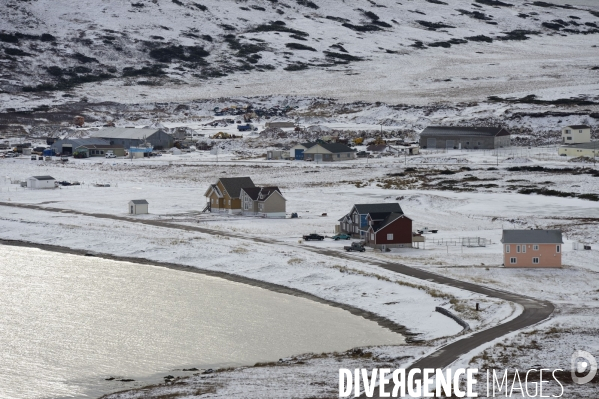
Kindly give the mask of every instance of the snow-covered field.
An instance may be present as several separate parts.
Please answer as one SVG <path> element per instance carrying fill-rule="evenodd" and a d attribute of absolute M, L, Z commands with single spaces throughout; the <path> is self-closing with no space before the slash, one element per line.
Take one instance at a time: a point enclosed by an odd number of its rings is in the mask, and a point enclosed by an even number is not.
<path fill-rule="evenodd" d="M 176 263 L 223 271 L 296 288 L 328 299 L 368 310 L 407 327 L 427 343 L 419 349 L 375 348 L 385 360 L 398 351 L 416 358 L 462 331 L 456 323 L 433 311 L 435 306 L 446 306 L 477 330 L 517 315 L 517 307 L 469 293 L 395 275 L 368 264 L 370 258 L 391 260 L 495 288 L 527 294 L 553 302 L 557 309 L 551 320 L 524 333 L 505 338 L 529 345 L 534 337 L 556 327 L 562 344 L 558 350 L 538 351 L 538 355 L 515 352 L 509 356 L 510 365 L 527 368 L 537 359 L 549 368 L 565 367 L 572 349 L 581 346 L 595 354 L 599 347 L 585 336 L 596 333 L 599 298 L 596 286 L 599 203 L 583 199 L 519 194 L 509 187 L 548 186 L 555 190 L 580 194 L 597 193 L 598 181 L 592 174 L 554 173 L 549 170 L 574 166 L 564 159 L 538 149 L 513 149 L 496 154 L 488 151 L 433 153 L 413 158 L 379 158 L 327 165 L 304 162 L 268 162 L 260 159 L 236 160 L 230 155 L 224 159 L 198 153 L 136 161 L 94 159 L 70 161 L 66 164 L 33 162 L 25 159 L 0 159 L 0 201 L 126 216 L 128 200 L 145 198 L 150 202 L 150 214 L 138 218 L 163 220 L 180 226 L 198 226 L 241 235 L 275 239 L 275 244 L 261 244 L 252 241 L 76 215 L 2 207 L 0 237 Z M 428 227 L 440 230 L 438 234 L 428 234 L 426 244 L 418 249 L 400 249 L 387 253 L 368 251 L 353 261 L 337 260 L 303 250 L 306 245 L 342 250 L 343 242 L 299 242 L 302 234 L 317 232 L 332 236 L 337 219 L 349 211 L 353 203 L 386 202 L 398 201 L 416 228 Z M 205 203 L 203 194 L 208 184 L 223 176 L 250 175 L 256 184 L 280 186 L 287 200 L 287 212 L 297 212 L 301 218 L 278 220 L 200 213 Z M 563 228 L 565 239 L 562 270 L 503 269 L 500 242 L 502 228 Z M 326 357 L 306 359 L 289 368 L 273 366 L 218 373 L 218 377 L 197 377 L 197 390 L 208 389 L 218 397 L 225 397 L 249 379 L 260 378 L 253 388 L 279 380 L 294 386 L 294 397 L 308 397 L 317 391 L 302 388 L 302 380 L 290 377 L 295 372 L 316 376 L 318 370 L 334 370 L 340 363 Z M 52 190 L 27 190 L 9 182 L 47 173 L 60 180 L 77 180 L 85 184 Z M 463 237 L 478 237 L 488 239 L 486 247 L 461 247 Z M 328 373 L 320 394 L 335 388 L 336 373 Z M 509 166 L 544 166 L 544 171 L 508 171 Z M 572 241 L 591 245 L 591 251 L 573 251 Z M 447 179 L 457 180 L 452 189 L 439 189 Z M 471 312 L 475 302 L 481 303 L 482 312 Z M 112 187 L 93 187 L 93 183 L 110 183 Z M 481 353 L 474 353 L 461 361 L 466 363 Z M 445 292 L 445 296 L 430 295 L 434 290 Z M 397 368 L 403 361 L 388 360 Z M 271 380 L 272 373 L 287 375 Z M 452 171 L 451 175 L 441 174 L 442 169 Z M 495 186 L 475 186 L 491 182 Z M 447 162 L 459 158 L 465 162 Z"/>

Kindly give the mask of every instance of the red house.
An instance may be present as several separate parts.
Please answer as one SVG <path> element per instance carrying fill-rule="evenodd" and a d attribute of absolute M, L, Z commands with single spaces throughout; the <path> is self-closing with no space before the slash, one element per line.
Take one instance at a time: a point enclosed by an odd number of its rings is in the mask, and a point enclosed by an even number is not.
<path fill-rule="evenodd" d="M 369 227 L 365 238 L 365 244 L 376 249 L 399 248 L 412 246 L 412 220 L 402 213 L 390 212 L 382 213 L 369 213 L 367 217 Z"/>

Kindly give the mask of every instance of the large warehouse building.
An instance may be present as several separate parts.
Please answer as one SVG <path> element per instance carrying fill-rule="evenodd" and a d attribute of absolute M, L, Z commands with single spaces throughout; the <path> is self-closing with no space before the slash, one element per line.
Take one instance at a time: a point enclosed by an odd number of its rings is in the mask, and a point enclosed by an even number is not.
<path fill-rule="evenodd" d="M 499 127 L 466 127 L 458 126 L 454 127 L 444 126 L 429 126 L 420 134 L 420 144 L 421 148 L 434 149 L 492 149 L 506 147 L 510 146 L 510 134 L 505 128 Z"/>
<path fill-rule="evenodd" d="M 144 145 L 144 143 L 151 144 L 156 149 L 170 149 L 173 145 L 173 137 L 160 129 L 150 128 L 105 128 L 91 134 L 91 137 L 96 138 L 100 138 L 108 141 L 110 145 L 119 145 L 127 149 Z"/>

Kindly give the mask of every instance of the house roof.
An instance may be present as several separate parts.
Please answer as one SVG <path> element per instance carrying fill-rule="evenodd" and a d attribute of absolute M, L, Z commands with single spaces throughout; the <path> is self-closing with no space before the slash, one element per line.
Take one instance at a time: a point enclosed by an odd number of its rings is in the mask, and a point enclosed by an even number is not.
<path fill-rule="evenodd" d="M 340 153 L 355 152 L 356 150 L 351 148 L 344 144 L 340 143 L 316 143 L 319 145 L 332 153 Z"/>
<path fill-rule="evenodd" d="M 261 188 L 259 187 L 245 187 L 241 189 L 248 194 L 248 196 L 253 200 L 257 200 L 258 198 L 259 192 L 260 194 Z"/>
<path fill-rule="evenodd" d="M 487 127 L 477 127 L 455 126 L 429 126 L 421 133 L 421 137 L 424 136 L 484 136 L 488 137 L 503 136 L 507 136 L 511 134 L 505 129 L 499 126 Z"/>
<path fill-rule="evenodd" d="M 88 145 L 84 145 L 76 147 L 76 149 L 80 148 L 93 149 L 123 149 L 123 146 L 121 145 L 100 144 L 99 144 L 92 144 Z"/>
<path fill-rule="evenodd" d="M 398 203 L 378 203 L 376 204 L 355 204 L 354 207 L 358 212 L 359 214 L 380 213 L 389 213 L 394 212 L 403 214 L 403 211 Z"/>
<path fill-rule="evenodd" d="M 141 140 L 148 137 L 162 130 L 161 129 L 151 128 L 105 128 L 91 134 L 91 137 L 104 138 L 132 139 Z"/>
<path fill-rule="evenodd" d="M 389 212 L 369 212 L 368 214 L 372 220 L 382 220 L 386 218 L 389 214 Z"/>
<path fill-rule="evenodd" d="M 262 187 L 259 196 L 259 200 L 263 201 L 267 199 L 275 192 L 279 192 L 280 195 L 281 193 L 281 192 L 278 187 L 274 186 L 270 186 L 272 187 Z"/>
<path fill-rule="evenodd" d="M 301 145 L 306 148 L 307 148 L 307 149 L 312 147 L 318 143 L 315 142 L 308 142 L 304 143 L 299 143 L 299 145 Z"/>
<path fill-rule="evenodd" d="M 132 200 L 129 202 L 137 205 L 138 204 L 148 204 L 147 200 Z"/>
<path fill-rule="evenodd" d="M 281 194 L 280 188 L 274 186 L 272 187 L 245 187 L 241 189 L 248 194 L 247 195 L 254 201 L 258 200 L 263 201 L 276 191 Z"/>
<path fill-rule="evenodd" d="M 236 198 L 240 197 L 240 192 L 242 188 L 247 188 L 256 187 L 250 177 L 236 177 L 234 178 L 220 178 L 219 180 L 222 184 L 225 189 L 231 198 Z"/>
<path fill-rule="evenodd" d="M 44 176 L 32 176 L 32 178 L 42 181 L 43 180 L 54 180 L 56 179 L 51 176 L 47 175 L 42 175 Z"/>
<path fill-rule="evenodd" d="M 518 230 L 503 230 L 502 242 L 506 244 L 531 244 L 558 244 L 563 243 L 562 238 L 562 230 L 530 230 L 520 229 Z"/>
<path fill-rule="evenodd" d="M 81 146 L 107 144 L 111 144 L 107 140 L 100 138 L 94 138 L 70 139 L 59 140 L 52 144 L 52 148 L 58 148 L 63 145 L 72 145 L 74 149 Z"/>
<path fill-rule="evenodd" d="M 396 220 L 405 216 L 402 211 L 402 213 L 390 212 L 392 213 L 388 213 L 384 220 L 378 223 L 375 223 L 371 226 L 373 231 L 376 232 Z"/>
<path fill-rule="evenodd" d="M 579 129 L 590 129 L 590 126 L 586 125 L 568 125 L 570 126 L 566 126 L 566 128 Z"/>
<path fill-rule="evenodd" d="M 207 196 L 209 196 L 212 190 L 213 191 L 217 194 L 217 196 L 220 198 L 224 197 L 223 196 L 220 190 L 217 185 L 218 184 L 211 184 L 209 188 L 207 190 L 204 195 Z"/>
<path fill-rule="evenodd" d="M 560 148 L 567 148 L 586 149 L 595 149 L 599 150 L 599 141 L 596 141 L 592 142 L 584 143 L 565 145 Z"/>

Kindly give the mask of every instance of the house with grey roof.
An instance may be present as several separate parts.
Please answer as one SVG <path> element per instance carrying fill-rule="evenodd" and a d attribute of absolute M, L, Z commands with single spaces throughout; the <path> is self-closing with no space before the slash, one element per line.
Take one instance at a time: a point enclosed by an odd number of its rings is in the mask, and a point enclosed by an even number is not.
<path fill-rule="evenodd" d="M 313 142 L 306 142 L 304 143 L 299 143 L 294 146 L 290 149 L 290 159 L 300 160 L 304 160 L 304 151 L 312 147 L 317 143 Z"/>
<path fill-rule="evenodd" d="M 492 149 L 506 147 L 510 146 L 511 138 L 509 131 L 502 127 L 476 127 L 454 126 L 428 126 L 420 135 L 420 147 L 430 149 Z"/>
<path fill-rule="evenodd" d="M 108 144 L 115 145 L 120 145 L 127 149 L 134 147 L 138 147 L 146 145 L 150 145 L 155 149 L 167 149 L 173 146 L 174 141 L 173 137 L 161 129 L 153 128 L 115 128 L 104 128 L 96 132 L 91 135 L 92 138 L 99 138 L 108 141 Z"/>
<path fill-rule="evenodd" d="M 562 128 L 562 143 L 567 145 L 570 144 L 574 144 L 589 143 L 591 140 L 591 127 L 587 125 L 570 125 Z"/>
<path fill-rule="evenodd" d="M 318 142 L 303 152 L 305 161 L 326 162 L 333 162 L 351 160 L 356 158 L 356 150 L 351 148 L 344 144 L 340 143 L 330 143 Z"/>
<path fill-rule="evenodd" d="M 599 154 L 599 141 L 592 141 L 590 142 L 577 144 L 567 145 L 563 145 L 558 148 L 558 154 L 562 156 L 581 157 L 596 158 Z"/>
<path fill-rule="evenodd" d="M 401 207 L 398 203 L 376 203 L 374 204 L 355 204 L 348 214 L 339 219 L 339 232 L 345 233 L 357 238 L 365 238 L 370 226 L 368 216 L 371 215 L 370 221 L 378 222 L 386 218 L 389 214 L 394 213 L 399 215 L 403 215 L 403 211 Z"/>
<path fill-rule="evenodd" d="M 147 200 L 133 200 L 129 201 L 129 214 L 137 215 L 138 214 L 148 214 L 148 207 L 149 205 Z"/>
<path fill-rule="evenodd" d="M 562 261 L 563 239 L 561 230 L 523 229 L 516 229 L 512 230 L 503 230 L 501 241 L 503 245 L 504 267 L 530 267 L 539 268 L 562 267 Z"/>
<path fill-rule="evenodd" d="M 253 188 L 255 185 L 250 177 L 234 177 L 232 178 L 221 178 L 215 183 L 210 185 L 210 187 L 206 190 L 205 195 L 207 199 L 207 205 L 205 209 L 215 212 L 242 213 L 241 192 L 242 188 Z"/>
<path fill-rule="evenodd" d="M 242 206 L 242 213 L 245 215 L 254 215 L 269 218 L 286 218 L 286 200 L 278 187 L 248 187 L 246 188 L 242 188 L 240 194 Z"/>
<path fill-rule="evenodd" d="M 56 188 L 56 180 L 52 176 L 46 175 L 42 175 L 38 176 L 32 176 L 28 178 L 26 182 L 27 184 L 27 188 L 36 189 L 52 189 Z"/>

